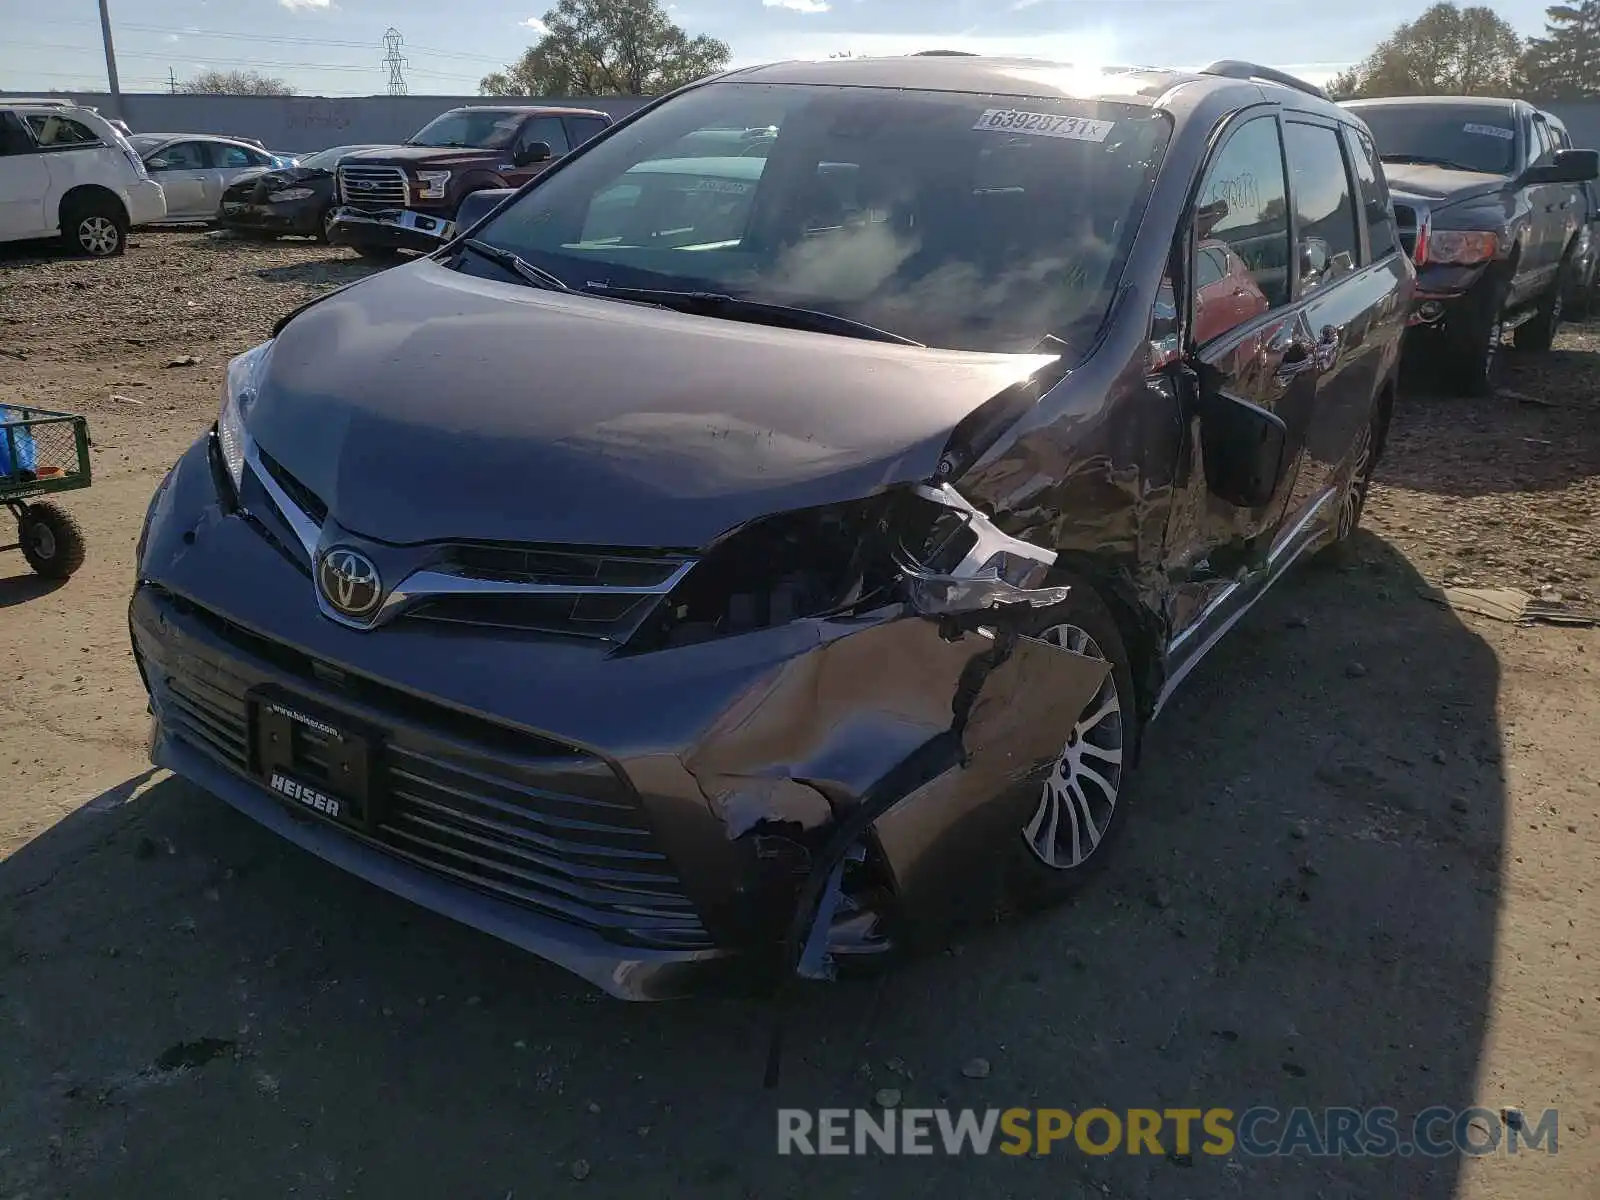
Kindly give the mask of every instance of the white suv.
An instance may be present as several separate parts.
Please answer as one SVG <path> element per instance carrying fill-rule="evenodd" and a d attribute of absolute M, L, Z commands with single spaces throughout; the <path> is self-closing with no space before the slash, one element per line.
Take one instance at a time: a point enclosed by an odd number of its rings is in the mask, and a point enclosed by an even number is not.
<path fill-rule="evenodd" d="M 61 236 L 71 248 L 100 258 L 123 253 L 128 229 L 162 220 L 166 215 L 166 200 L 161 186 L 150 179 L 141 160 L 118 130 L 92 109 L 61 100 L 0 100 L 0 242 Z"/>

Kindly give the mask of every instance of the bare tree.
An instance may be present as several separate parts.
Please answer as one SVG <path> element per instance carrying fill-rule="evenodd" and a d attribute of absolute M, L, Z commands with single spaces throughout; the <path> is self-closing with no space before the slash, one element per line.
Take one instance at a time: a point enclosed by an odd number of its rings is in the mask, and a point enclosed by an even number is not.
<path fill-rule="evenodd" d="M 294 95 L 297 90 L 281 79 L 265 76 L 255 71 L 223 71 L 209 70 L 179 83 L 176 90 L 180 93 L 189 94 L 280 96 Z"/>
<path fill-rule="evenodd" d="M 1415 20 L 1401 25 L 1362 62 L 1331 80 L 1328 89 L 1336 97 L 1439 94 L 1460 95 L 1513 95 L 1517 89 L 1524 46 L 1518 33 L 1490 7 L 1478 6 L 1460 8 L 1446 0 L 1431 6 Z"/>
<path fill-rule="evenodd" d="M 659 0 L 563 0 L 543 17 L 545 35 L 504 71 L 484 77 L 479 90 L 485 95 L 659 95 L 724 68 L 731 53 L 726 43 L 703 35 L 692 37 L 669 19 Z"/>

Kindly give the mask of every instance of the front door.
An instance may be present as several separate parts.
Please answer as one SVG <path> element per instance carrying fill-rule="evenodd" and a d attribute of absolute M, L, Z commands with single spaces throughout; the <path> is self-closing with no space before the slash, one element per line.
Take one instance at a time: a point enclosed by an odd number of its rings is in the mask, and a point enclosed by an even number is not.
<path fill-rule="evenodd" d="M 146 166 L 152 178 L 161 184 L 167 200 L 167 219 L 172 220 L 193 220 L 208 219 L 215 214 L 216 208 L 207 209 L 208 184 L 212 170 L 205 143 L 196 141 L 171 143 L 146 159 Z"/>
<path fill-rule="evenodd" d="M 521 127 L 513 144 L 513 155 L 535 142 L 545 142 L 550 148 L 552 158 L 544 162 L 512 167 L 510 171 L 504 173 L 509 186 L 519 187 L 543 171 L 550 163 L 568 152 L 570 146 L 565 128 L 559 116 L 536 116 L 526 120 Z"/>
<path fill-rule="evenodd" d="M 1171 620 L 1176 634 L 1195 621 L 1217 592 L 1264 568 L 1266 551 L 1291 510 L 1291 490 L 1296 486 L 1316 403 L 1318 367 L 1316 332 L 1304 305 L 1296 303 L 1289 200 L 1281 127 L 1274 109 L 1256 109 L 1235 117 L 1205 167 L 1186 238 L 1187 322 L 1185 360 L 1199 387 L 1266 410 L 1285 423 L 1288 444 L 1276 494 L 1261 508 L 1240 508 L 1214 495 L 1207 487 L 1204 438 L 1196 412 L 1187 413 L 1186 468 L 1175 498 L 1164 550 L 1164 568 L 1173 586 Z"/>

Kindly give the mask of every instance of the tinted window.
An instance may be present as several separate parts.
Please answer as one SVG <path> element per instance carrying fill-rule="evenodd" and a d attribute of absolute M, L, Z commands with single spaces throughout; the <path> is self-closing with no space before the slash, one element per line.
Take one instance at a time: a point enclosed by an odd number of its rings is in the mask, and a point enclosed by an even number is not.
<path fill-rule="evenodd" d="M 630 124 L 626 136 L 610 136 L 501 211 L 479 235 L 581 284 L 600 266 L 616 284 L 716 291 L 836 313 L 931 344 L 963 348 L 1029 350 L 1047 333 L 1085 345 L 1104 315 L 1168 138 L 1169 120 L 1145 107 L 1054 98 L 996 101 L 973 94 L 846 87 L 723 82 L 687 91 Z M 686 137 L 711 129 L 731 132 L 715 161 L 755 168 L 743 229 L 696 230 L 690 242 L 636 236 L 678 228 L 681 193 L 669 187 L 638 201 L 637 225 L 600 241 L 586 240 L 593 208 L 611 189 L 638 186 L 634 168 L 679 156 Z M 762 130 L 768 155 L 744 158 L 748 130 Z M 748 177 L 724 165 L 700 173 L 743 184 Z M 706 189 L 728 204 L 734 192 Z M 732 223 L 736 209 L 715 208 Z"/>
<path fill-rule="evenodd" d="M 1398 249 L 1397 230 L 1388 192 L 1374 146 L 1366 135 L 1347 129 L 1346 133 L 1356 177 L 1358 190 L 1368 229 L 1368 262 L 1380 259 Z"/>
<path fill-rule="evenodd" d="M 210 165 L 205 145 L 197 142 L 183 142 L 170 145 L 161 150 L 146 163 L 149 169 L 156 171 L 206 170 Z"/>
<path fill-rule="evenodd" d="M 1235 130 L 1207 169 L 1199 192 L 1196 233 L 1203 250 L 1206 243 L 1218 243 L 1242 262 L 1267 308 L 1285 304 L 1289 297 L 1289 227 L 1281 145 L 1276 118 L 1265 116 L 1249 120 Z"/>
<path fill-rule="evenodd" d="M 1474 105 L 1384 104 L 1355 106 L 1354 111 L 1369 125 L 1383 161 L 1434 163 L 1457 166 L 1462 169 L 1498 174 L 1510 174 L 1514 168 L 1516 144 L 1514 111 L 1505 105 Z"/>
<path fill-rule="evenodd" d="M 36 145 L 18 117 L 13 113 L 0 110 L 0 156 L 16 155 L 36 151 Z"/>
<path fill-rule="evenodd" d="M 40 147 L 54 147 L 99 144 L 100 138 L 85 125 L 73 119 L 53 114 L 29 114 L 26 119 Z"/>
<path fill-rule="evenodd" d="M 571 133 L 571 145 L 577 146 L 597 135 L 608 127 L 607 123 L 597 118 L 581 117 L 568 118 L 567 123 Z"/>
<path fill-rule="evenodd" d="M 1358 235 L 1349 176 L 1337 130 L 1291 122 L 1286 127 L 1288 160 L 1293 180 L 1303 292 L 1351 272 L 1358 260 Z"/>
<path fill-rule="evenodd" d="M 517 147 L 524 147 L 533 143 L 542 141 L 550 146 L 552 154 L 559 157 L 570 149 L 561 119 L 556 117 L 536 117 L 525 122 L 517 138 Z"/>

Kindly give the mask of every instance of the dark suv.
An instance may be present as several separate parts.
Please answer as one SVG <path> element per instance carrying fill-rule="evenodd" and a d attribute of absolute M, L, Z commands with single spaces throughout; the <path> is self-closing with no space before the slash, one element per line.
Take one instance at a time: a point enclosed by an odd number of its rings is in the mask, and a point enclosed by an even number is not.
<path fill-rule="evenodd" d="M 453 222 L 462 199 L 478 190 L 516 188 L 613 123 L 608 114 L 596 110 L 550 107 L 471 107 L 448 110 L 400 146 L 373 150 L 345 157 L 338 167 L 337 200 L 328 229 L 333 241 L 350 246 L 366 257 L 388 259 L 401 250 L 432 252 L 453 234 Z"/>
<path fill-rule="evenodd" d="M 296 843 L 388 889 L 548 957 L 619 996 L 668 996 L 737 967 L 814 976 L 900 948 L 1006 894 L 1031 903 L 1063 897 L 1100 869 L 1130 814 L 1126 796 L 1144 728 L 1204 656 L 1294 562 L 1353 535 L 1386 433 L 1413 278 L 1365 127 L 1306 83 L 1232 61 L 1198 72 L 1075 69 L 1031 60 L 914 56 L 790 63 L 731 72 L 677 91 L 559 163 L 437 252 L 313 301 L 229 367 L 220 417 L 160 485 L 140 541 L 131 637 L 154 710 L 153 757 Z"/>
<path fill-rule="evenodd" d="M 1346 102 L 1344 107 L 1367 122 L 1393 189 L 1403 236 L 1417 263 L 1419 278 L 1413 319 L 1419 347 L 1432 353 L 1447 381 L 1468 395 L 1489 392 L 1503 333 L 1512 329 L 1519 350 L 1549 350 L 1581 262 L 1582 234 L 1587 217 L 1584 183 L 1600 175 L 1600 157 L 1594 151 L 1572 149 L 1565 130 L 1551 116 L 1522 101 L 1469 97 L 1400 97 Z"/>

